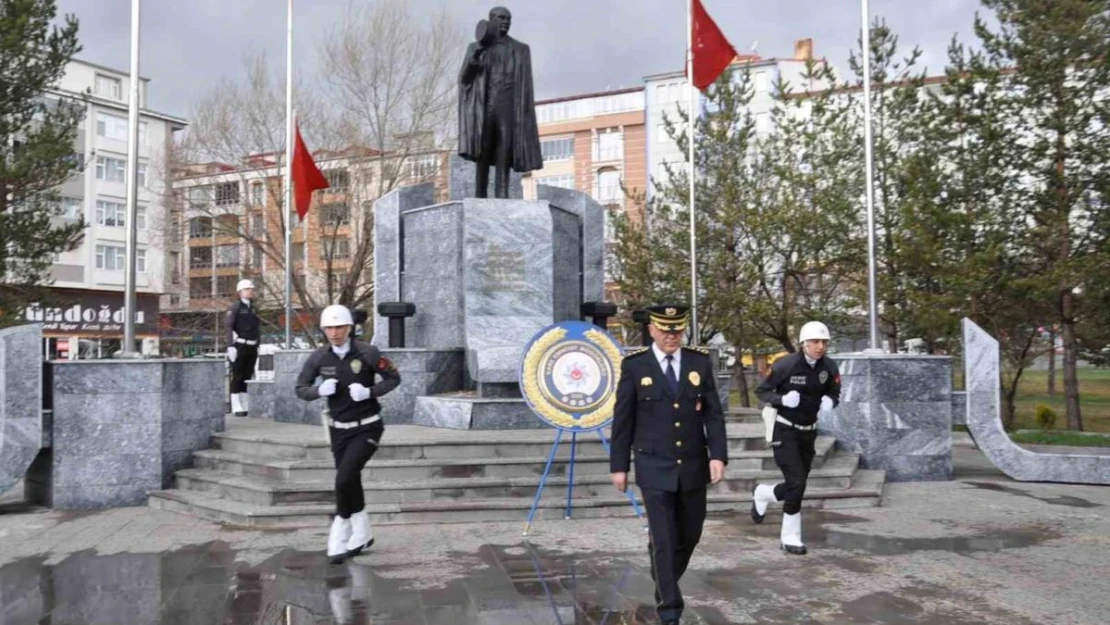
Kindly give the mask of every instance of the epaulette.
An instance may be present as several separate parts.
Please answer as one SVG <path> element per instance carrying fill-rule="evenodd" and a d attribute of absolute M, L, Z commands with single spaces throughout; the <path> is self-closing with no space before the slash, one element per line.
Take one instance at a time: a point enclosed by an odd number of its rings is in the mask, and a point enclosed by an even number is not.
<path fill-rule="evenodd" d="M 709 351 L 707 349 L 698 347 L 688 346 L 683 346 L 683 350 L 684 349 L 700 353 L 705 355 L 709 355 Z"/>
<path fill-rule="evenodd" d="M 645 353 L 651 348 L 649 347 L 642 347 L 625 353 L 623 357 L 627 359 L 628 358 Z"/>

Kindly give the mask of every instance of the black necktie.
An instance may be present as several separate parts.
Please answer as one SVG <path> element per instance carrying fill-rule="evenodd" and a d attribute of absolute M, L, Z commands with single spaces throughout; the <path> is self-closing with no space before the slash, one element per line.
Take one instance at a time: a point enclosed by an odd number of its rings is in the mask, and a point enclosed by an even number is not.
<path fill-rule="evenodd" d="M 677 397 L 679 389 L 677 377 L 673 365 L 674 355 L 667 355 L 665 359 L 667 363 L 665 374 L 669 383 L 673 395 Z"/>

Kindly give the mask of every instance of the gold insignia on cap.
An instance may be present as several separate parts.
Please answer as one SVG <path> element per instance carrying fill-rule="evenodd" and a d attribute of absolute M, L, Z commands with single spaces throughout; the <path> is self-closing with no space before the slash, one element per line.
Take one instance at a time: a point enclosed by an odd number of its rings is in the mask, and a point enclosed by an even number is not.
<path fill-rule="evenodd" d="M 652 377 L 646 376 L 641 379 L 641 385 L 644 386 L 651 386 L 653 383 Z"/>
<path fill-rule="evenodd" d="M 665 309 L 665 314 L 668 315 L 672 316 L 677 315 L 677 311 L 674 307 L 670 307 Z"/>
<path fill-rule="evenodd" d="M 692 385 L 699 386 L 701 381 L 700 374 L 696 371 L 691 371 L 688 376 L 688 378 Z"/>
<path fill-rule="evenodd" d="M 357 374 L 361 371 L 362 365 L 361 361 L 357 359 L 351 360 L 350 366 L 351 370 L 356 374 Z"/>

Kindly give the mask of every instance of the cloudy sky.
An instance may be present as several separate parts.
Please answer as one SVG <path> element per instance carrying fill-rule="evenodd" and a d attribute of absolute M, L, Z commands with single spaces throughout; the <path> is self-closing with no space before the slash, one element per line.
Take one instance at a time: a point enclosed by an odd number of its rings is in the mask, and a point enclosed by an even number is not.
<path fill-rule="evenodd" d="M 506 0 L 514 16 L 513 35 L 532 46 L 537 99 L 640 85 L 644 75 L 683 69 L 686 0 Z M 242 60 L 247 51 L 264 50 L 274 67 L 284 67 L 286 0 L 144 0 L 142 22 L 142 75 L 151 79 L 150 106 L 156 110 L 189 118 L 197 98 L 223 77 L 234 80 L 244 74 Z M 795 39 L 813 38 L 816 56 L 824 56 L 846 73 L 848 52 L 856 45 L 860 23 L 860 0 L 703 0 L 703 4 L 741 54 L 756 44 L 763 57 L 791 56 Z M 898 35 L 904 51 L 919 45 L 931 74 L 943 70 L 946 46 L 955 32 L 965 41 L 972 41 L 972 21 L 979 2 L 975 0 L 871 0 L 871 15 L 884 17 Z M 129 28 L 130 0 L 57 0 L 60 12 L 78 15 L 84 60 L 126 70 L 129 66 Z M 345 13 L 349 0 L 295 0 L 295 72 L 316 70 L 316 47 L 328 31 Z M 469 34 L 497 0 L 450 0 L 448 5 L 459 17 L 459 28 Z M 418 11 L 439 7 L 445 0 L 408 0 Z"/>

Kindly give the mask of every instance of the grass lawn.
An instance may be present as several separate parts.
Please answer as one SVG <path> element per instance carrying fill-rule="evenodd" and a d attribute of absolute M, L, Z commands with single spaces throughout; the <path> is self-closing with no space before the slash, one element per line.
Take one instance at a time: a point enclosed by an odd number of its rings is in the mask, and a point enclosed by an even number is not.
<path fill-rule="evenodd" d="M 1067 430 L 1064 402 L 1062 373 L 1057 371 L 1056 394 L 1050 397 L 1047 392 L 1048 371 L 1025 371 L 1022 376 L 1016 400 L 1016 420 L 1015 429 L 1040 429 L 1035 419 L 1035 409 L 1038 404 L 1045 404 L 1057 412 L 1056 430 Z M 1086 432 L 1110 432 L 1110 369 L 1087 368 L 1078 370 L 1080 397 L 1080 407 Z M 739 406 L 739 395 L 734 391 L 730 398 L 730 405 Z M 751 405 L 760 406 L 753 392 Z"/>
<path fill-rule="evenodd" d="M 1110 436 L 1095 434 L 1066 431 L 1045 431 L 1024 431 L 1011 433 L 1010 437 L 1014 442 L 1030 444 L 1061 445 L 1079 447 L 1110 447 Z"/>

